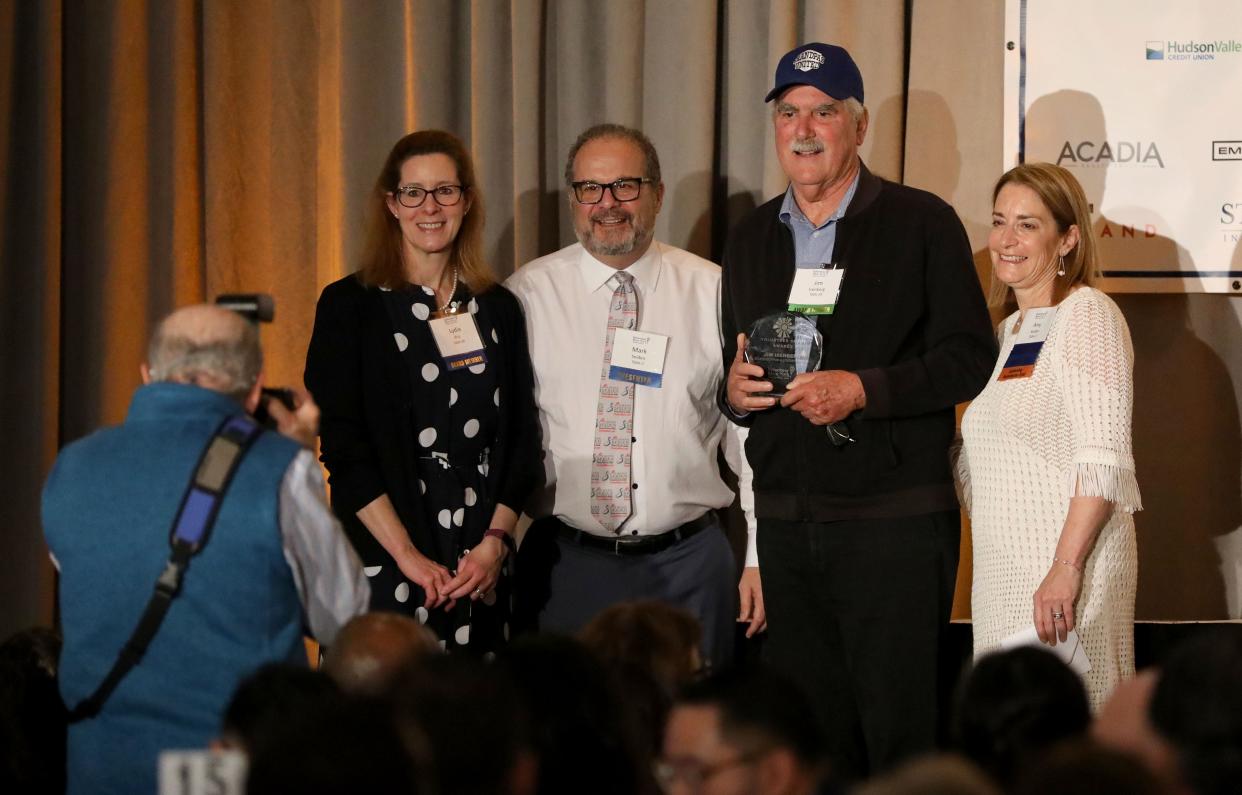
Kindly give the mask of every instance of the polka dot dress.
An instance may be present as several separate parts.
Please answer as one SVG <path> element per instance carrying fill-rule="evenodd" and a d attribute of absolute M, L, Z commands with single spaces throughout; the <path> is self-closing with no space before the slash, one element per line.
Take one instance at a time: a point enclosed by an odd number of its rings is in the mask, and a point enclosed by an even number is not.
<path fill-rule="evenodd" d="M 487 478 L 491 442 L 496 433 L 501 396 L 493 358 L 500 337 L 479 302 L 461 285 L 453 298 L 474 317 L 489 361 L 459 369 L 450 369 L 439 354 L 429 323 L 436 311 L 434 292 L 419 285 L 383 293 L 385 304 L 394 330 L 392 343 L 400 353 L 411 379 L 413 399 L 408 409 L 412 414 L 417 458 L 416 483 L 410 485 L 422 502 L 424 520 L 433 540 L 432 548 L 419 550 L 456 573 L 458 559 L 480 541 L 490 524 L 495 505 L 489 494 Z M 381 561 L 366 561 L 365 573 L 371 578 L 372 608 L 404 613 L 433 628 L 447 648 L 483 656 L 502 643 L 508 630 L 509 594 L 505 571 L 494 591 L 478 601 L 462 598 L 451 612 L 423 607 L 425 596 L 420 586 L 406 579 L 389 557 Z"/>

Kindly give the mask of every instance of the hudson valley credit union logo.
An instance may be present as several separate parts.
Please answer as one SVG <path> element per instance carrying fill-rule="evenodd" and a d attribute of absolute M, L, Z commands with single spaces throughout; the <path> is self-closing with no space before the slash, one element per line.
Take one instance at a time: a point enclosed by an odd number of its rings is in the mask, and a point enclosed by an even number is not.
<path fill-rule="evenodd" d="M 1131 141 L 1107 141 L 1099 142 L 1087 140 L 1076 142 L 1064 141 L 1056 162 L 1057 165 L 1067 164 L 1081 166 L 1133 165 L 1164 168 L 1163 161 L 1156 142 Z"/>
<path fill-rule="evenodd" d="M 1189 40 L 1181 41 L 1171 41 L 1149 40 L 1145 42 L 1145 58 L 1149 61 L 1155 60 L 1182 61 L 1196 60 L 1203 61 L 1214 60 L 1221 56 L 1242 54 L 1242 42 L 1234 39 L 1221 39 L 1210 41 Z"/>
<path fill-rule="evenodd" d="M 817 51 L 808 49 L 800 53 L 796 58 L 793 63 L 794 68 L 800 71 L 807 72 L 820 68 L 823 64 L 825 60 L 824 56 Z"/>

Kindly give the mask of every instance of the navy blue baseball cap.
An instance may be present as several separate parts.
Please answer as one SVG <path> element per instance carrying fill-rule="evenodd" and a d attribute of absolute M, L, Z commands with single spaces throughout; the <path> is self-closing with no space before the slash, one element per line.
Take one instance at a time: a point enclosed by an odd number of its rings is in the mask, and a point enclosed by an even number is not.
<path fill-rule="evenodd" d="M 849 53 L 843 47 L 816 42 L 812 42 L 795 48 L 781 58 L 776 68 L 773 89 L 765 96 L 765 102 L 770 102 L 792 85 L 809 85 L 817 88 L 835 99 L 842 100 L 852 97 L 864 103 L 863 81 L 860 71 Z"/>

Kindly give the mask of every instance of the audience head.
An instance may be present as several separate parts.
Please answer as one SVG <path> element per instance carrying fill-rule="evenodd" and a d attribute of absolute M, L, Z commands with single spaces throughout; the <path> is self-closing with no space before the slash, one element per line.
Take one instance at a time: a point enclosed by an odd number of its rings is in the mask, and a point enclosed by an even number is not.
<path fill-rule="evenodd" d="M 339 632 L 332 646 L 326 649 L 323 669 L 342 689 L 349 693 L 375 695 L 387 690 L 400 670 L 421 657 L 440 653 L 438 642 L 432 631 L 412 618 L 396 613 L 380 611 L 364 614 L 351 619 Z"/>
<path fill-rule="evenodd" d="M 1197 795 L 1223 795 L 1237 792 L 1242 785 L 1242 640 L 1236 633 L 1226 634 L 1207 633 L 1192 638 L 1172 651 L 1164 662 L 1151 699 L 1149 714 L 1155 729 L 1173 746 L 1182 783 Z"/>
<path fill-rule="evenodd" d="M 1133 677 L 1119 683 L 1103 706 L 1091 727 L 1091 737 L 1100 745 L 1131 756 L 1141 761 L 1147 769 L 1168 785 L 1175 784 L 1179 778 L 1174 752 L 1171 746 L 1155 729 L 1151 722 L 1149 711 L 1152 696 L 1159 678 L 1158 671 L 1152 667 L 1140 671 Z"/>
<path fill-rule="evenodd" d="M 57 673 L 61 641 L 60 635 L 50 628 L 37 627 L 18 632 L 0 644 L 0 792 L 59 792 L 64 790 L 67 714 L 58 689 Z"/>
<path fill-rule="evenodd" d="M 401 671 L 391 690 L 398 729 L 411 745 L 411 751 L 417 755 L 422 747 L 427 758 L 427 777 L 436 792 L 460 795 L 524 795 L 533 791 L 535 774 L 530 752 L 525 716 L 507 672 L 464 654 L 422 656 Z"/>
<path fill-rule="evenodd" d="M 251 754 L 288 724 L 296 723 L 343 699 L 340 690 L 332 680 L 322 673 L 291 663 L 271 663 L 262 667 L 239 684 L 225 710 L 219 745 Z"/>
<path fill-rule="evenodd" d="M 1044 795 L 1051 792 L 1060 795 L 1161 795 L 1168 792 L 1152 772 L 1133 756 L 1089 742 L 1065 742 L 1041 756 L 1037 764 L 1029 766 L 1010 791 L 1015 795 Z"/>
<path fill-rule="evenodd" d="M 393 722 L 391 709 L 387 705 L 364 699 L 341 699 L 322 703 L 298 720 L 282 724 L 267 741 L 255 748 L 250 756 L 246 795 L 339 795 L 343 793 L 435 793 L 419 775 L 419 768 Z"/>
<path fill-rule="evenodd" d="M 914 759 L 890 773 L 875 778 L 853 791 L 853 795 L 1000 795 L 1000 791 L 994 782 L 969 760 L 953 754 L 941 754 Z"/>
<path fill-rule="evenodd" d="M 545 795 L 582 791 L 583 782 L 590 782 L 594 795 L 629 795 L 639 788 L 641 777 L 637 739 L 630 732 L 617 694 L 611 687 L 604 667 L 587 648 L 573 639 L 549 635 L 521 637 L 508 647 L 501 659 L 516 686 L 531 724 L 533 746 L 538 756 L 538 792 Z"/>
<path fill-rule="evenodd" d="M 1054 277 L 1062 295 L 1075 285 L 1094 283 L 1099 266 L 1097 250 L 1091 224 L 1090 205 L 1079 182 L 1067 169 L 1048 163 L 1037 162 L 1020 165 L 1002 175 L 993 189 L 994 214 L 992 235 L 988 238 L 994 272 L 988 302 L 997 307 L 1009 299 L 1016 274 L 1025 278 Z M 1031 248 L 1027 261 L 1011 265 L 999 262 L 998 258 L 1005 249 L 1001 236 L 1011 234 L 1003 222 L 1006 208 L 1019 208 L 1035 227 L 1014 234 L 1022 236 L 1020 248 Z M 1063 265 L 1064 275 L 1058 272 Z"/>
<path fill-rule="evenodd" d="M 648 600 L 615 604 L 597 615 L 579 634 L 579 638 L 604 664 L 619 691 L 626 694 L 624 705 L 635 725 L 634 730 L 648 756 L 658 753 L 661 746 L 663 729 L 673 696 L 699 672 L 702 664 L 700 650 L 701 630 L 696 618 L 686 610 L 660 601 Z"/>
<path fill-rule="evenodd" d="M 1004 787 L 1008 787 L 1028 762 L 1060 741 L 1085 735 L 1090 721 L 1090 713 L 1085 689 L 1077 676 L 1049 651 L 1032 647 L 1022 647 L 986 655 L 978 661 L 959 687 L 953 729 L 957 749 L 981 767 Z"/>
<path fill-rule="evenodd" d="M 813 792 L 824 772 L 823 735 L 804 693 L 791 682 L 767 670 L 734 670 L 719 673 L 686 687 L 674 703 L 665 732 L 663 757 L 656 769 L 659 780 L 667 793 L 702 793 L 706 795 L 737 795 L 743 793 L 761 793 L 765 795 L 790 795 Z"/>
<path fill-rule="evenodd" d="M 184 307 L 173 312 L 161 321 L 149 343 L 148 360 L 141 368 L 144 383 L 171 382 L 192 384 L 229 395 L 253 409 L 253 403 L 257 403 L 262 361 L 262 355 L 257 328 L 237 313 L 218 306 L 203 304 Z"/>
<path fill-rule="evenodd" d="M 658 682 L 672 693 L 690 681 L 698 672 L 702 663 L 700 648 L 701 629 L 697 620 L 689 611 L 660 601 L 644 600 L 613 605 L 597 615 L 579 634 L 580 640 L 607 664 L 615 667 L 632 666 L 651 673 Z"/>
<path fill-rule="evenodd" d="M 483 241 L 484 211 L 482 197 L 471 156 L 464 144 L 456 136 L 441 130 L 424 130 L 407 134 L 395 143 L 384 162 L 370 198 L 368 238 L 363 258 L 361 278 L 369 284 L 392 288 L 402 287 L 408 283 L 403 251 L 407 243 L 416 244 L 417 233 L 402 226 L 412 222 L 418 210 L 440 213 L 449 224 L 445 233 L 449 238 L 449 265 L 458 268 L 459 278 L 475 293 L 483 292 L 495 280 L 483 257 Z M 442 198 L 427 192 L 417 208 L 405 208 L 398 190 L 411 184 L 403 180 L 403 172 L 415 158 L 423 158 L 424 163 L 444 164 L 451 184 L 461 187 L 461 193 Z M 438 185 L 417 185 L 430 190 Z"/>

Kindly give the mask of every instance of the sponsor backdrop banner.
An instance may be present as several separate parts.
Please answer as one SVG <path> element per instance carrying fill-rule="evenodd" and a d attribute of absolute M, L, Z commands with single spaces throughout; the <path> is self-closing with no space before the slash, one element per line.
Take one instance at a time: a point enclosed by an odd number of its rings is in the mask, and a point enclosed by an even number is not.
<path fill-rule="evenodd" d="M 1093 207 L 1094 233 L 1101 246 L 1103 289 L 1121 292 L 1242 292 L 1242 3 L 1238 0 L 1091 0 L 1007 0 L 1005 82 L 1005 168 L 1019 162 L 1046 161 L 1065 166 L 1080 180 Z"/>

